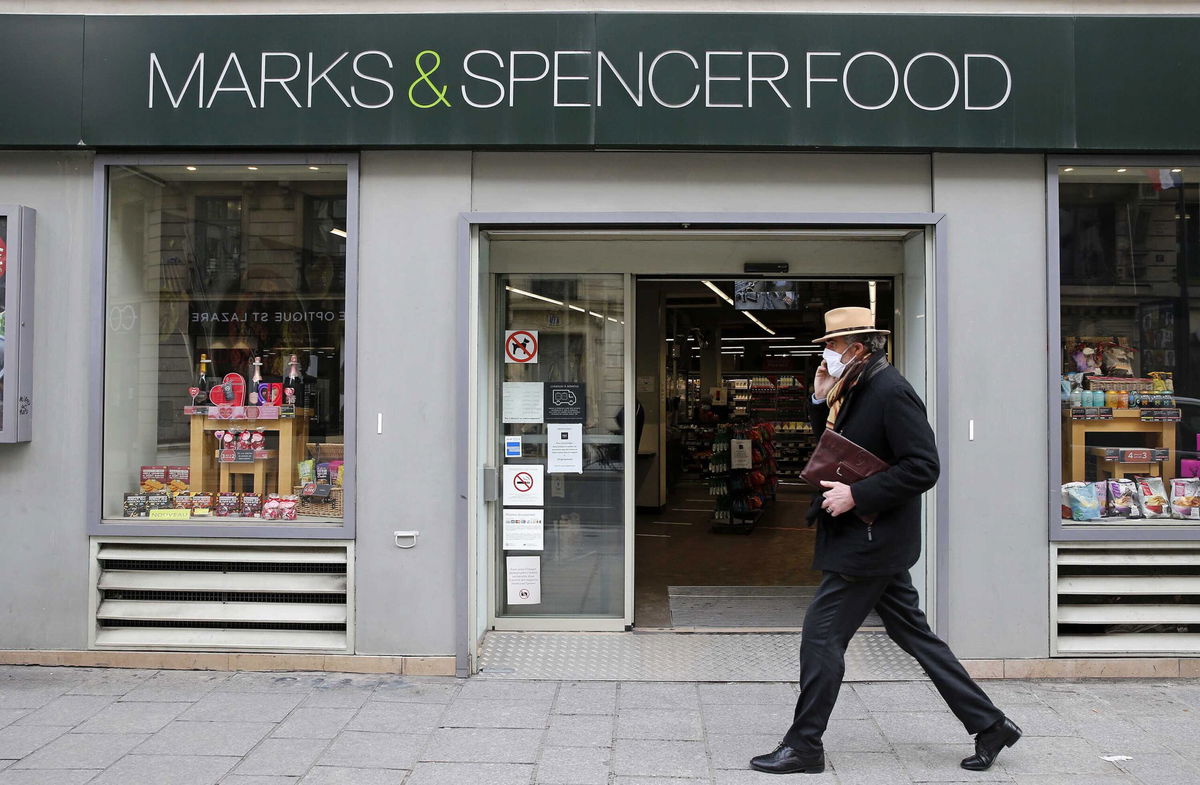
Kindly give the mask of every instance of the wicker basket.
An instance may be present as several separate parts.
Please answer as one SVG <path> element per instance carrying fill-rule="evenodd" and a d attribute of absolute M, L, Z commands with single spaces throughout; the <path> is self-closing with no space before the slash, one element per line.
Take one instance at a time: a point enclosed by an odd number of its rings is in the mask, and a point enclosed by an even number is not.
<path fill-rule="evenodd" d="M 301 497 L 302 486 L 294 486 L 294 494 L 300 498 L 297 507 L 297 514 L 301 515 L 340 518 L 344 517 L 344 489 L 339 486 L 332 486 L 329 498 L 324 500 L 313 497 Z"/>

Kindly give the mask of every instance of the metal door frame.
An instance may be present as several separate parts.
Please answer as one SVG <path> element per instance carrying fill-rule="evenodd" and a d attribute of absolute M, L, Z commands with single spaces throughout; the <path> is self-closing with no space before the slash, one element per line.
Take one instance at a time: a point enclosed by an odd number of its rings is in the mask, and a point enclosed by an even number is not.
<path fill-rule="evenodd" d="M 479 642 L 487 629 L 554 630 L 625 630 L 633 619 L 633 485 L 627 476 L 625 486 L 626 521 L 625 617 L 620 619 L 513 619 L 495 619 L 491 543 L 488 533 L 488 509 L 483 502 L 487 437 L 494 415 L 494 360 L 483 342 L 492 329 L 494 294 L 481 231 L 524 228 L 536 231 L 606 229 L 621 231 L 725 229 L 781 230 L 909 227 L 926 232 L 926 301 L 927 391 L 944 470 L 932 500 L 933 536 L 926 539 L 928 614 L 938 635 L 947 637 L 949 488 L 947 378 L 941 371 L 947 359 L 947 329 L 941 322 L 947 313 L 945 213 L 686 213 L 664 212 L 603 213 L 530 213 L 468 212 L 459 214 L 459 304 L 464 317 L 459 320 L 456 401 L 465 414 L 456 425 L 458 534 L 457 583 L 459 589 L 457 661 L 460 675 L 475 672 Z M 632 271 L 612 270 L 626 275 L 625 396 L 627 402 L 634 398 L 633 351 L 636 306 Z M 626 467 L 633 467 L 635 446 L 627 438 L 625 446 Z M 480 559 L 485 559 L 482 577 Z"/>

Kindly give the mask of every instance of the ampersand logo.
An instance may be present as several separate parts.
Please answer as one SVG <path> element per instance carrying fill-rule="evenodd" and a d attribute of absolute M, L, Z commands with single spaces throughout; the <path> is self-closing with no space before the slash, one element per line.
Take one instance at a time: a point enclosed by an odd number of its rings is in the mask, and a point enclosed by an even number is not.
<path fill-rule="evenodd" d="M 426 109 L 442 104 L 450 108 L 450 103 L 445 97 L 448 89 L 447 85 L 438 86 L 431 81 L 431 76 L 440 67 L 441 61 L 440 56 L 435 50 L 423 50 L 415 57 L 415 65 L 420 77 L 412 83 L 408 90 L 408 98 L 414 107 Z M 414 91 L 423 83 L 435 97 L 430 103 L 419 103 L 414 96 Z M 424 62 L 431 55 L 433 64 L 427 71 Z"/>

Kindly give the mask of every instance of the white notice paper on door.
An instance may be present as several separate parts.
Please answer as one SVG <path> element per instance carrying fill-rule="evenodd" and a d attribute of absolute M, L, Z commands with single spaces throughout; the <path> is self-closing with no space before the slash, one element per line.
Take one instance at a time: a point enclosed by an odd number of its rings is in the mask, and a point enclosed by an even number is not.
<path fill-rule="evenodd" d="M 542 423 L 544 418 L 544 384 L 540 382 L 504 382 L 502 388 L 502 418 L 504 423 Z"/>
<path fill-rule="evenodd" d="M 502 501 L 505 506 L 527 506 L 540 507 L 544 505 L 544 466 L 528 464 L 507 464 L 503 466 L 502 481 L 503 486 Z"/>
<path fill-rule="evenodd" d="M 511 605 L 540 604 L 541 587 L 540 582 L 540 556 L 507 556 L 506 561 L 507 589 L 507 603 Z"/>
<path fill-rule="evenodd" d="M 544 550 L 544 509 L 504 509 L 503 514 L 503 550 L 540 551 Z"/>
<path fill-rule="evenodd" d="M 547 426 L 547 449 L 548 459 L 547 472 L 552 473 L 582 473 L 582 423 L 569 423 L 567 424 L 551 424 Z"/>

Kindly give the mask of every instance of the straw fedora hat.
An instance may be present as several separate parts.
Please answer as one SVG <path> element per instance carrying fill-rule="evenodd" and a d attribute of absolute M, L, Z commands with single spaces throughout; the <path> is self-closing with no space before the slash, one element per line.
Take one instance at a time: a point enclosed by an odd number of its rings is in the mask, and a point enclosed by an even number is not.
<path fill-rule="evenodd" d="M 876 328 L 874 317 L 869 308 L 861 307 L 843 307 L 827 311 L 824 316 L 826 334 L 812 342 L 819 344 L 837 336 L 850 334 L 873 333 L 888 335 L 890 331 Z"/>

